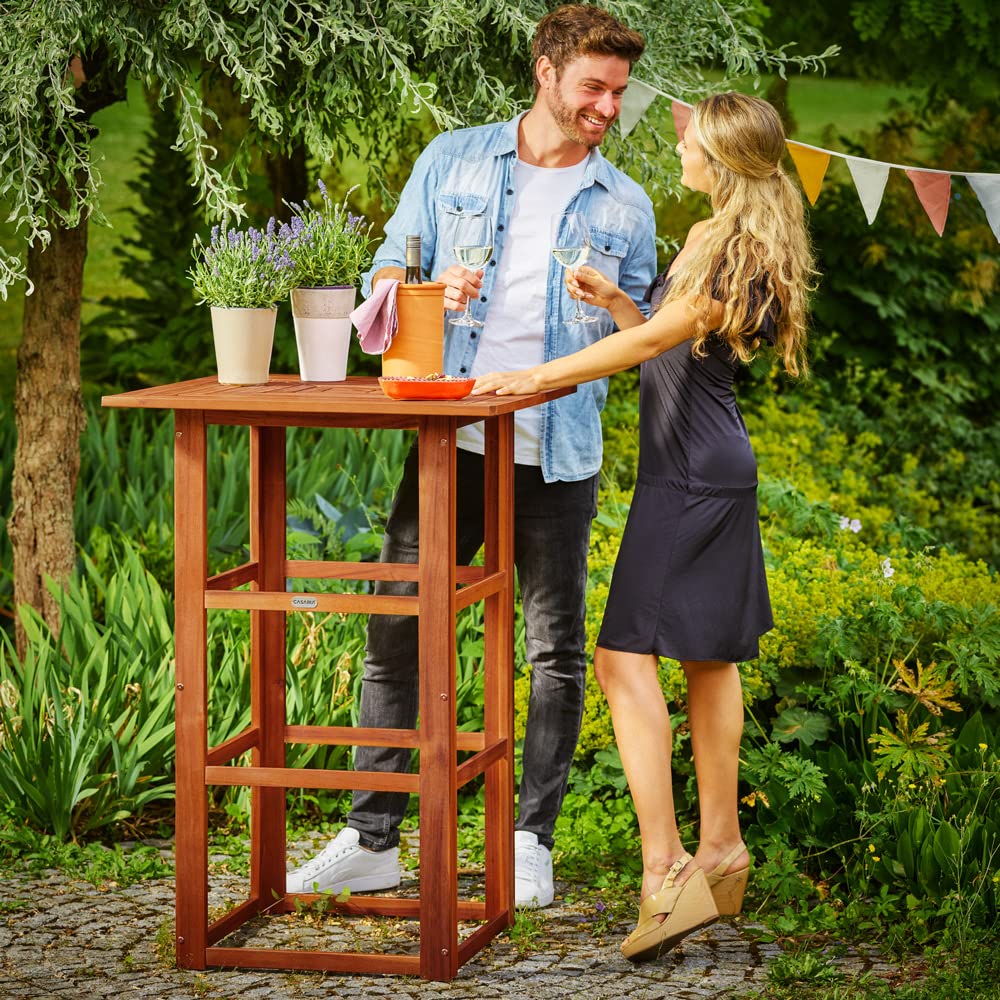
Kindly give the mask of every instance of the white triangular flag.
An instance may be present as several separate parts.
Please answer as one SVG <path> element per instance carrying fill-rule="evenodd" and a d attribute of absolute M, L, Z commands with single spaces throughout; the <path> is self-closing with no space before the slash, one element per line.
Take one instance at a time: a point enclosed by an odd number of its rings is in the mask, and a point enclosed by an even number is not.
<path fill-rule="evenodd" d="M 964 175 L 975 192 L 983 208 L 990 226 L 996 238 L 1000 242 L 1000 175 L 979 173 Z"/>
<path fill-rule="evenodd" d="M 651 103 L 661 93 L 654 88 L 634 78 L 630 80 L 623 96 L 618 120 L 623 136 L 627 136 L 636 126 Z"/>
<path fill-rule="evenodd" d="M 874 222 L 882 201 L 890 168 L 888 164 L 870 160 L 846 156 L 847 164 L 853 179 L 869 225 Z"/>

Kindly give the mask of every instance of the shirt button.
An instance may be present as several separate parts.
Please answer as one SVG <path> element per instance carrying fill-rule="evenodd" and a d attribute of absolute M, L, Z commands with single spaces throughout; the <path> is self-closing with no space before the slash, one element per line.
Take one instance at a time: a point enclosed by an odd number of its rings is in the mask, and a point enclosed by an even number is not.
<path fill-rule="evenodd" d="M 506 190 L 506 194 L 509 196 L 513 195 L 514 193 L 513 189 L 509 188 L 507 189 Z"/>
<path fill-rule="evenodd" d="M 471 332 L 470 336 L 472 340 L 476 339 L 477 335 L 475 332 Z"/>
<path fill-rule="evenodd" d="M 486 296 L 482 296 L 480 300 L 481 302 L 485 303 L 488 301 Z"/>
<path fill-rule="evenodd" d="M 495 260 L 491 260 L 488 265 L 492 267 L 495 266 L 496 262 Z"/>
<path fill-rule="evenodd" d="M 611 248 L 610 245 L 605 245 L 605 250 L 606 252 L 610 252 Z"/>
<path fill-rule="evenodd" d="M 464 374 L 466 373 L 466 369 L 464 366 L 460 368 L 460 373 Z"/>
<path fill-rule="evenodd" d="M 497 231 L 502 231 L 504 230 L 504 226 L 503 224 L 499 224 L 497 227 Z"/>

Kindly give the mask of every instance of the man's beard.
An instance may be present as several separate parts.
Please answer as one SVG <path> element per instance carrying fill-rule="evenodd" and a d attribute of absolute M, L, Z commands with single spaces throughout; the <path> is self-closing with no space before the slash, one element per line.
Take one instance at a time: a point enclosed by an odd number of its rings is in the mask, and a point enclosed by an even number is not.
<path fill-rule="evenodd" d="M 549 105 L 551 113 L 557 125 L 567 138 L 591 149 L 600 146 L 607 129 L 599 138 L 584 134 L 579 124 L 580 111 L 573 108 L 563 100 L 557 84 L 550 98 Z M 609 120 L 608 125 L 612 124 Z"/>

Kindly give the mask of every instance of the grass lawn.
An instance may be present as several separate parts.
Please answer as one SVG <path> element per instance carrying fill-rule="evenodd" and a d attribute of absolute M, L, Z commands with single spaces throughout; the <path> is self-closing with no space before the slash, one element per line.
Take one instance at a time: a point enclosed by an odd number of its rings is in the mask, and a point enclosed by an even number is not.
<path fill-rule="evenodd" d="M 101 205 L 113 228 L 91 225 L 84 281 L 84 319 L 93 314 L 101 297 L 136 292 L 127 275 L 122 274 L 113 250 L 123 238 L 133 234 L 132 218 L 127 210 L 138 201 L 126 184 L 137 174 L 136 155 L 142 147 L 149 118 L 140 87 L 132 85 L 127 101 L 116 105 L 94 117 L 101 131 L 93 149 L 102 176 Z M 827 147 L 835 135 L 854 136 L 877 125 L 893 100 L 902 100 L 908 92 L 903 88 L 846 79 L 817 77 L 792 77 L 789 88 L 789 104 L 798 126 L 792 138 Z M 21 331 L 23 288 L 12 288 L 7 302 L 0 301 L 0 397 L 13 393 L 15 354 Z M 9 224 L 0 224 L 0 243 L 9 250 L 17 249 L 20 243 Z M 651 110 L 669 116 L 669 109 L 655 106 Z M 750 92 L 753 86 L 747 80 L 743 88 Z M 669 230 L 675 230 L 672 210 Z M 664 131 L 669 136 L 672 131 L 668 126 Z M 676 219 L 678 230 L 683 219 Z"/>
<path fill-rule="evenodd" d="M 788 137 L 825 148 L 839 148 L 838 136 L 854 139 L 864 132 L 870 131 L 879 123 L 893 102 L 902 102 L 913 93 L 912 89 L 877 82 L 821 76 L 789 76 L 788 96 L 790 109 L 797 126 Z M 766 89 L 767 82 L 762 83 L 762 91 Z"/>

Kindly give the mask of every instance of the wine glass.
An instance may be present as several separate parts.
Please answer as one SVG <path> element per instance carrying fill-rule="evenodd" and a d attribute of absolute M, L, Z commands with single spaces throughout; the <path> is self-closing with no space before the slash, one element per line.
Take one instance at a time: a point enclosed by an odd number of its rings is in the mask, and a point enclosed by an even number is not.
<path fill-rule="evenodd" d="M 488 261 L 493 251 L 493 231 L 492 220 L 485 214 L 478 215 L 463 215 L 458 222 L 455 240 L 454 251 L 457 260 L 465 267 L 474 270 L 484 266 Z M 482 327 L 483 323 L 475 319 L 469 312 L 470 302 L 467 298 L 465 308 L 459 318 L 452 320 L 452 325 L 462 327 Z"/>
<path fill-rule="evenodd" d="M 581 266 L 586 262 L 590 251 L 590 240 L 589 227 L 583 213 L 574 212 L 553 216 L 551 228 L 551 242 L 552 252 L 557 262 L 567 270 L 571 270 Z M 570 323 L 589 323 L 597 321 L 596 317 L 583 313 L 580 299 L 575 299 L 575 313 L 566 321 Z"/>

